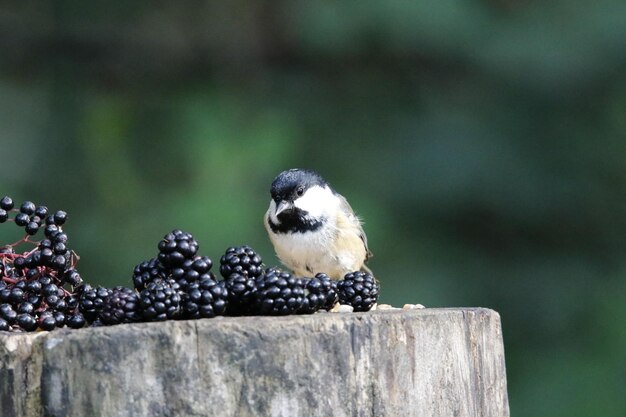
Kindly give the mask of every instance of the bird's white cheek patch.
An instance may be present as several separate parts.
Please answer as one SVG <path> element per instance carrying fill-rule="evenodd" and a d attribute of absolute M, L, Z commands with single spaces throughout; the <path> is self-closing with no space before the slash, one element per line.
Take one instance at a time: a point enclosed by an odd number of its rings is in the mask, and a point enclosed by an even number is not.
<path fill-rule="evenodd" d="M 306 191 L 303 196 L 294 201 L 295 206 L 307 212 L 310 217 L 318 218 L 328 214 L 333 208 L 337 206 L 338 202 L 337 198 L 328 187 L 313 186 Z"/>

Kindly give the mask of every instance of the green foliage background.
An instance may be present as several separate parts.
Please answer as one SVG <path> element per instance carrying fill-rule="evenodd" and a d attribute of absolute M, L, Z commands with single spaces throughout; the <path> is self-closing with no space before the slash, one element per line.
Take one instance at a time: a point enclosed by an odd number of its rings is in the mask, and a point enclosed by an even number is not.
<path fill-rule="evenodd" d="M 626 404 L 626 3 L 621 0 L 592 1 L 524 0 L 322 1 L 132 2 L 108 1 L 0 2 L 0 193 L 68 210 L 71 245 L 82 257 L 78 268 L 88 282 L 129 286 L 133 265 L 155 255 L 157 241 L 172 228 L 188 229 L 200 241 L 201 251 L 216 260 L 228 245 L 250 243 L 271 265 L 276 261 L 260 220 L 269 202 L 268 186 L 278 171 L 295 166 L 317 169 L 345 196 L 364 219 L 374 257 L 370 265 L 382 282 L 382 303 L 422 303 L 428 306 L 484 306 L 499 310 L 503 321 L 511 409 L 514 416 L 625 416 Z M 12 239 L 10 227 L 1 227 L 2 240 Z"/>

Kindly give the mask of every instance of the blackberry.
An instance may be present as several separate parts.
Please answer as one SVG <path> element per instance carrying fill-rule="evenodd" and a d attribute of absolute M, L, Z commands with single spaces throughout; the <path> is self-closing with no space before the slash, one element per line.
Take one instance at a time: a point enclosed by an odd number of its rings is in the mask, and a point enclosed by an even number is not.
<path fill-rule="evenodd" d="M 233 272 L 228 278 L 223 281 L 228 292 L 228 314 L 231 315 L 236 316 L 249 314 L 256 295 L 256 280 L 253 278 L 239 273 Z"/>
<path fill-rule="evenodd" d="M 228 305 L 228 292 L 223 281 L 218 283 L 212 279 L 206 277 L 198 281 L 189 284 L 187 291 L 182 295 L 183 302 L 184 318 L 192 319 L 201 318 L 211 318 L 225 313 Z"/>
<path fill-rule="evenodd" d="M 78 288 L 79 295 L 79 310 L 88 321 L 91 322 L 97 319 L 100 312 L 103 308 L 106 300 L 110 294 L 110 290 L 99 286 L 95 288 L 91 287 L 88 283 Z"/>
<path fill-rule="evenodd" d="M 149 283 L 159 279 L 163 280 L 167 278 L 167 272 L 165 268 L 158 259 L 154 258 L 143 262 L 135 266 L 132 276 L 134 288 L 138 291 L 143 291 Z"/>
<path fill-rule="evenodd" d="M 238 273 L 253 278 L 260 276 L 263 271 L 262 266 L 262 259 L 250 246 L 244 245 L 245 246 L 233 247 L 229 247 L 220 260 L 220 272 L 223 277 L 227 278 L 233 273 Z"/>
<path fill-rule="evenodd" d="M 180 288 L 176 281 L 169 279 L 157 280 L 149 283 L 145 289 L 140 292 L 140 302 L 142 317 L 147 321 L 163 321 L 169 319 L 175 319 L 180 317 L 182 312 Z"/>
<path fill-rule="evenodd" d="M 215 280 L 214 276 L 210 270 L 213 264 L 211 258 L 204 256 L 197 256 L 190 259 L 186 259 L 180 266 L 176 267 L 171 270 L 171 278 L 175 280 L 180 286 L 182 290 L 186 290 L 189 284 L 205 279 L 210 279 Z"/>
<path fill-rule="evenodd" d="M 355 271 L 345 275 L 343 280 L 337 283 L 338 294 L 340 303 L 353 306 L 355 312 L 362 311 L 369 311 L 377 301 L 380 289 L 378 281 L 369 273 L 361 271 Z"/>
<path fill-rule="evenodd" d="M 304 287 L 301 280 L 293 277 L 292 275 L 274 268 L 270 268 L 264 274 L 257 278 L 257 290 L 255 299 L 254 312 L 263 315 L 286 315 L 296 313 L 301 307 L 304 301 Z"/>
<path fill-rule="evenodd" d="M 139 298 L 137 293 L 132 289 L 120 286 L 110 289 L 109 295 L 106 298 L 99 314 L 99 319 L 106 325 L 114 325 L 122 323 L 130 323 L 138 321 L 140 317 L 139 308 Z"/>
<path fill-rule="evenodd" d="M 164 266 L 170 268 L 181 265 L 186 259 L 189 259 L 195 256 L 199 247 L 198 243 L 191 234 L 177 229 L 165 235 L 158 245 L 159 253 L 158 258 Z"/>
<path fill-rule="evenodd" d="M 328 310 L 332 309 L 337 302 L 338 298 L 336 283 L 327 275 L 323 273 L 317 273 L 314 278 L 304 280 L 305 294 L 305 298 L 302 306 L 298 313 L 303 314 L 311 314 L 321 309 Z"/>

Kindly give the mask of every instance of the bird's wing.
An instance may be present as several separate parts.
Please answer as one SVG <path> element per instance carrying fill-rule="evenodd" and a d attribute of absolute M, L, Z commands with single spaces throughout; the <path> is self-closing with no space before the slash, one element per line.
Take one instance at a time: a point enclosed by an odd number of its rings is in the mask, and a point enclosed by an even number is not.
<path fill-rule="evenodd" d="M 357 229 L 360 238 L 363 242 L 366 252 L 366 261 L 373 256 L 373 253 L 369 250 L 368 246 L 367 237 L 363 229 L 362 224 L 359 218 L 355 214 L 353 210 L 347 200 L 342 195 L 338 195 L 340 202 L 341 208 L 347 215 L 347 216 Z"/>

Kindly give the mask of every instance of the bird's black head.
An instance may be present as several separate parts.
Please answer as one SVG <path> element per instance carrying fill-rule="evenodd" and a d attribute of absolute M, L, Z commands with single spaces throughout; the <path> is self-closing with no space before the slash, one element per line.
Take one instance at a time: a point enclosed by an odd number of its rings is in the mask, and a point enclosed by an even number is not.
<path fill-rule="evenodd" d="M 323 187 L 327 185 L 326 181 L 318 174 L 314 171 L 302 169 L 292 169 L 281 172 L 272 182 L 270 191 L 272 199 L 277 202 L 284 201 L 292 202 L 300 197 L 311 187 L 317 185 Z"/>

